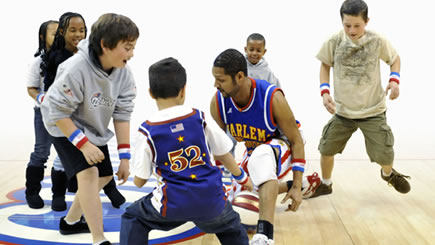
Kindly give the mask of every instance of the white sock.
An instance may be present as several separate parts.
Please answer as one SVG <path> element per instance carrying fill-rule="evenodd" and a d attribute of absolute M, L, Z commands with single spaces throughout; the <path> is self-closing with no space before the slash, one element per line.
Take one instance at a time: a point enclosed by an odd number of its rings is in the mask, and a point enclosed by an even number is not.
<path fill-rule="evenodd" d="M 93 243 L 93 245 L 99 245 L 109 240 L 103 240 L 96 243 Z"/>
<path fill-rule="evenodd" d="M 322 179 L 322 183 L 329 186 L 330 185 L 332 184 L 332 180 L 330 179 Z"/>
<path fill-rule="evenodd" d="M 383 169 L 382 170 L 382 174 L 384 177 L 388 177 L 391 176 L 392 172 L 392 171 L 388 174 L 385 173 Z"/>
<path fill-rule="evenodd" d="M 71 222 L 70 222 L 66 220 L 64 221 L 69 225 L 73 225 L 79 222 L 80 221 L 80 217 L 78 220 Z"/>

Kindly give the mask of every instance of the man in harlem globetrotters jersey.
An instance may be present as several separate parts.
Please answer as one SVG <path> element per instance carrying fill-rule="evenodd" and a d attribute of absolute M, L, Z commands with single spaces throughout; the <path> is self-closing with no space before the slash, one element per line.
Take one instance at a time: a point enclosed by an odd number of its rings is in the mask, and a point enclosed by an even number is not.
<path fill-rule="evenodd" d="M 259 219 L 257 226 L 257 232 L 251 241 L 262 240 L 265 244 L 273 244 L 273 224 L 276 201 L 278 194 L 288 192 L 282 202 L 292 199 L 291 210 L 296 212 L 302 200 L 301 188 L 305 162 L 304 144 L 292 112 L 281 90 L 275 86 L 263 80 L 257 80 L 247 77 L 247 65 L 244 56 L 238 51 L 234 49 L 228 49 L 223 52 L 215 59 L 212 71 L 215 81 L 214 85 L 218 90 L 212 99 L 210 107 L 211 113 L 214 119 L 223 130 L 228 130 L 236 140 L 245 142 L 246 150 L 241 166 L 248 172 L 254 185 L 258 187 L 260 204 Z M 291 169 L 293 170 L 293 185 L 289 185 L 285 182 L 278 181 Z M 290 144 L 292 157 L 290 157 Z"/>

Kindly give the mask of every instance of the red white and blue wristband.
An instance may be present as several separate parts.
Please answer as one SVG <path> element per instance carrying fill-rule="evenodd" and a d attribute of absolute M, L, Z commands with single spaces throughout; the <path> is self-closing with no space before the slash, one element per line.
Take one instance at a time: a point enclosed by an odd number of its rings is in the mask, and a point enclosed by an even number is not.
<path fill-rule="evenodd" d="M 41 104 L 43 102 L 45 95 L 45 94 L 41 92 L 42 93 L 40 93 L 36 96 L 36 100 L 38 104 Z"/>
<path fill-rule="evenodd" d="M 246 184 L 248 180 L 248 176 L 242 168 L 240 168 L 241 172 L 242 173 L 238 176 L 232 175 L 233 177 L 236 181 L 238 183 L 242 185 Z"/>
<path fill-rule="evenodd" d="M 120 161 L 122 159 L 130 159 L 131 157 L 130 148 L 130 144 L 119 144 L 118 147 L 118 152 Z"/>
<path fill-rule="evenodd" d="M 87 142 L 88 142 L 88 139 L 84 133 L 79 129 L 77 129 L 68 137 L 69 141 L 79 149 Z"/>
<path fill-rule="evenodd" d="M 398 84 L 400 84 L 400 74 L 397 72 L 392 72 L 391 71 L 390 76 L 389 82 L 394 82 Z"/>
<path fill-rule="evenodd" d="M 330 87 L 329 83 L 322 83 L 320 86 L 321 96 L 324 96 L 322 95 L 326 93 L 330 94 Z"/>
<path fill-rule="evenodd" d="M 306 160 L 304 159 L 292 159 L 291 162 L 291 166 L 293 171 L 297 171 L 304 172 L 305 168 Z"/>

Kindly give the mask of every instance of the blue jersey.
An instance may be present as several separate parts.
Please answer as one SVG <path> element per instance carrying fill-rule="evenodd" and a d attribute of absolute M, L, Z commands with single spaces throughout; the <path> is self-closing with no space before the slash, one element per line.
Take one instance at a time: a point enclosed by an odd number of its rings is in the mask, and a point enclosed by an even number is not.
<path fill-rule="evenodd" d="M 218 90 L 216 95 L 218 112 L 222 121 L 227 125 L 227 129 L 234 138 L 239 142 L 244 141 L 249 156 L 255 148 L 257 146 L 267 141 L 270 137 L 277 136 L 279 133 L 277 125 L 274 121 L 272 111 L 272 99 L 275 92 L 280 90 L 280 89 L 264 80 L 255 80 L 250 78 L 252 82 L 251 97 L 249 103 L 242 108 L 237 106 L 231 97 L 225 98 Z"/>
<path fill-rule="evenodd" d="M 159 183 L 157 187 L 153 192 L 153 201 L 158 203 L 159 210 L 161 215 L 173 219 L 184 219 L 195 220 L 208 219 L 217 216 L 223 211 L 226 199 L 222 179 L 222 175 L 220 169 L 212 164 L 210 158 L 210 153 L 206 139 L 205 130 L 206 125 L 203 112 L 193 109 L 191 113 L 184 116 L 161 122 L 151 122 L 147 121 L 142 124 L 139 131 L 148 137 L 148 142 L 153 153 L 153 162 L 155 165 Z"/>

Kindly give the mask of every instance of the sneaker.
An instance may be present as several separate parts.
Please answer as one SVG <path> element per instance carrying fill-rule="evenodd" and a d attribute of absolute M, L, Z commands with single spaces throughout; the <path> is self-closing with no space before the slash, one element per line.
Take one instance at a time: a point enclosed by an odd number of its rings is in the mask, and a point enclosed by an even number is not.
<path fill-rule="evenodd" d="M 311 196 L 310 198 L 313 198 L 318 196 L 323 195 L 331 194 L 332 192 L 332 183 L 331 185 L 327 185 L 323 183 L 321 183 Z"/>
<path fill-rule="evenodd" d="M 274 243 L 274 241 L 268 238 L 266 235 L 262 234 L 255 234 L 249 243 L 249 245 L 273 245 Z"/>
<path fill-rule="evenodd" d="M 302 195 L 303 199 L 307 199 L 311 197 L 315 192 L 317 189 L 321 184 L 321 180 L 318 176 L 318 173 L 316 172 L 315 171 L 312 175 L 306 176 L 306 180 L 308 183 L 307 187 L 303 188 L 302 193 Z"/>
<path fill-rule="evenodd" d="M 409 182 L 405 179 L 407 178 L 408 179 L 412 178 L 410 176 L 406 176 L 400 173 L 393 169 L 392 168 L 392 172 L 390 176 L 384 176 L 382 173 L 382 168 L 381 171 L 381 175 L 382 179 L 386 181 L 389 185 L 394 187 L 398 192 L 405 194 L 409 192 L 411 188 Z"/>
<path fill-rule="evenodd" d="M 90 231 L 85 219 L 84 216 L 81 216 L 80 220 L 75 224 L 71 225 L 67 224 L 65 220 L 65 216 L 61 218 L 59 226 L 59 230 L 62 235 L 67 235 L 81 233 L 90 233 Z"/>
<path fill-rule="evenodd" d="M 100 244 L 101 245 L 110 245 L 112 244 L 108 241 L 106 241 Z"/>

